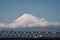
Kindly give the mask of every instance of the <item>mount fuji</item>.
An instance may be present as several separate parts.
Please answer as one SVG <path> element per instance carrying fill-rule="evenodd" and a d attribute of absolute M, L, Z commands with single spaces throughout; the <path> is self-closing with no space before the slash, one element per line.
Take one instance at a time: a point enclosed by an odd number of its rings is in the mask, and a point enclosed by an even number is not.
<path fill-rule="evenodd" d="M 29 27 L 42 26 L 47 26 L 48 24 L 48 20 L 47 22 L 45 18 L 41 18 L 41 19 L 30 14 L 26 14 L 28 13 L 24 14 L 13 21 L 10 25 L 11 26 L 15 27 L 14 28 L 19 26 L 22 27 Z"/>
<path fill-rule="evenodd" d="M 2 23 L 2 25 L 0 22 L 0 30 L 4 30 L 8 31 L 9 30 L 14 31 L 12 30 L 17 31 L 59 31 L 60 29 L 60 22 L 51 22 L 47 20 L 44 18 L 39 18 L 35 16 L 28 13 L 26 13 L 21 16 L 17 18 L 12 22 L 9 24 Z M 5 27 L 4 28 L 4 26 L 5 26 Z"/>

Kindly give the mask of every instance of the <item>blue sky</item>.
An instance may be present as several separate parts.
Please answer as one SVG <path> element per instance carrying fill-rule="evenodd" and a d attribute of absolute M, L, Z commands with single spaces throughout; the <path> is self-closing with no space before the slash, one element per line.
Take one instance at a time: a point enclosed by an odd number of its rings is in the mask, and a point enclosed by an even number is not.
<path fill-rule="evenodd" d="M 45 18 L 50 21 L 60 21 L 60 0 L 0 0 L 0 24 L 2 22 L 9 23 L 16 19 L 17 18 L 25 13 L 29 13 L 36 16 L 40 18 Z"/>

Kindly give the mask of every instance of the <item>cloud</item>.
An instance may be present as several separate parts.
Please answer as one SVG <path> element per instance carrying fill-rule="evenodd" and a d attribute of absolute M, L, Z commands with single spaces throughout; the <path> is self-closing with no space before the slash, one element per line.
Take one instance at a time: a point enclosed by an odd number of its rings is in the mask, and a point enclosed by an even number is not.
<path fill-rule="evenodd" d="M 56 26 L 60 25 L 60 22 L 50 22 L 47 24 L 51 25 L 55 25 Z"/>
<path fill-rule="evenodd" d="M 7 27 L 7 24 L 4 23 L 0 23 L 0 27 Z"/>
<path fill-rule="evenodd" d="M 49 23 L 45 18 L 41 18 L 39 21 L 39 25 L 42 26 L 48 26 L 48 22 Z"/>
<path fill-rule="evenodd" d="M 2 26 L 6 26 L 5 25 L 4 23 L 0 23 L 0 27 Z"/>
<path fill-rule="evenodd" d="M 0 23 L 0 27 L 8 27 L 12 28 L 21 27 L 32 27 L 39 26 L 44 27 L 52 25 L 59 25 L 60 23 L 58 22 L 50 22 L 45 19 L 46 18 L 41 18 L 41 19 L 30 14 L 26 13 L 27 14 L 24 14 L 16 19 L 12 22 L 10 24 Z"/>

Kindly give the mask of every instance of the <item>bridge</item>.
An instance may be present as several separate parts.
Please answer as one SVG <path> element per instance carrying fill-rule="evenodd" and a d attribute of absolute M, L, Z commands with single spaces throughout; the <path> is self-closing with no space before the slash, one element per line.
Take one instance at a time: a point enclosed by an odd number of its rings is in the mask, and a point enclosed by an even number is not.
<path fill-rule="evenodd" d="M 47 38 L 47 37 L 50 38 L 58 38 L 56 37 L 60 38 L 60 32 L 46 32 L 34 31 L 0 31 L 0 38 L 42 38 L 40 37 Z"/>

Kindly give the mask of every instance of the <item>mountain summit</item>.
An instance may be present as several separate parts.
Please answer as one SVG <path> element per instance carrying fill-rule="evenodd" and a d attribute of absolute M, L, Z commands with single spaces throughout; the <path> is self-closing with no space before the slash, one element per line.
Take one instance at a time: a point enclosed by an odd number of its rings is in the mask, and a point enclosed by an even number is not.
<path fill-rule="evenodd" d="M 16 21 L 26 21 L 29 20 L 27 21 L 38 19 L 38 18 L 30 14 L 26 14 L 28 13 L 24 14 L 15 20 Z"/>

